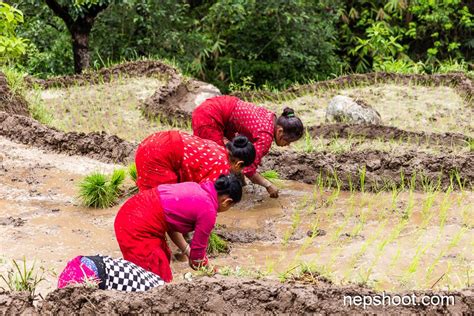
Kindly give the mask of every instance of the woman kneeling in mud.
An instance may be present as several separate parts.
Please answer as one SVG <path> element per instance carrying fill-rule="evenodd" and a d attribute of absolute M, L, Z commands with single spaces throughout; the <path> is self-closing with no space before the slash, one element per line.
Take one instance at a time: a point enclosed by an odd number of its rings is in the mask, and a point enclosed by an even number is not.
<path fill-rule="evenodd" d="M 256 154 L 253 144 L 244 136 L 236 137 L 226 144 L 224 148 L 211 141 L 179 131 L 163 131 L 151 135 L 141 142 L 137 150 L 135 159 L 137 171 L 137 185 L 140 191 L 150 189 L 162 184 L 186 182 L 190 181 L 200 183 L 207 181 L 215 181 L 220 174 L 240 173 L 243 168 L 252 164 Z"/>
<path fill-rule="evenodd" d="M 224 146 L 225 142 L 233 138 L 238 134 L 246 136 L 255 146 L 256 153 L 256 157 L 252 164 L 244 168 L 243 172 L 253 183 L 258 184 L 266 188 L 271 197 L 275 198 L 278 197 L 278 188 L 263 177 L 257 172 L 257 168 L 264 156 L 268 154 L 273 141 L 279 146 L 286 146 L 302 137 L 304 130 L 302 122 L 295 114 L 293 110 L 289 108 L 285 108 L 281 116 L 277 118 L 273 112 L 261 107 L 255 106 L 254 104 L 245 102 L 236 97 L 228 96 L 218 96 L 206 100 L 193 111 L 192 118 L 192 126 L 194 135 L 207 139 L 215 141 L 219 145 Z"/>
<path fill-rule="evenodd" d="M 236 176 L 232 175 L 220 175 L 215 183 L 207 182 L 199 184 L 194 182 L 187 182 L 176 184 L 165 184 L 153 189 L 143 191 L 127 200 L 118 213 L 115 220 L 115 229 L 116 237 L 124 258 L 149 271 L 159 275 L 165 282 L 169 282 L 173 279 L 170 267 L 170 251 L 167 245 L 166 238 L 166 232 L 179 249 L 188 256 L 190 265 L 193 269 L 209 265 L 206 253 L 209 237 L 216 221 L 217 213 L 226 211 L 241 200 L 242 194 L 241 183 Z M 194 236 L 189 246 L 181 235 L 194 231 Z"/>

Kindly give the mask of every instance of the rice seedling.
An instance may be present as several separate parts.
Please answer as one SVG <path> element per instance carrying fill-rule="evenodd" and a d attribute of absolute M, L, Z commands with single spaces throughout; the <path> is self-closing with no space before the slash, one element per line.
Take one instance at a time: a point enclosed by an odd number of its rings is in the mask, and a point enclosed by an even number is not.
<path fill-rule="evenodd" d="M 230 249 L 228 243 L 220 237 L 216 234 L 216 233 L 212 232 L 209 238 L 207 252 L 212 255 L 216 255 L 220 253 L 228 253 Z"/>
<path fill-rule="evenodd" d="M 304 152 L 309 153 L 310 153 L 314 152 L 315 148 L 313 144 L 313 141 L 311 136 L 308 130 L 308 128 L 305 129 L 304 142 Z"/>
<path fill-rule="evenodd" d="M 268 170 L 261 173 L 261 175 L 266 179 L 272 182 L 273 182 L 280 179 L 280 177 L 277 171 L 273 170 Z"/>
<path fill-rule="evenodd" d="M 225 267 L 220 267 L 217 271 L 218 274 L 224 276 L 228 276 L 242 278 L 251 278 L 260 279 L 268 275 L 267 271 L 262 271 L 258 269 L 254 270 L 248 269 L 243 268 L 239 266 L 233 267 L 227 266 L 223 266 Z"/>
<path fill-rule="evenodd" d="M 125 178 L 125 170 L 116 168 L 110 177 L 98 172 L 95 172 L 85 177 L 79 184 L 79 198 L 84 206 L 97 208 L 106 208 L 115 204 L 121 193 L 120 187 Z"/>
<path fill-rule="evenodd" d="M 366 167 L 364 164 L 363 168 L 359 169 L 360 188 L 360 189 L 363 194 L 365 191 L 365 187 L 366 171 Z"/>
<path fill-rule="evenodd" d="M 301 217 L 299 211 L 295 211 L 291 216 L 292 220 L 291 226 L 289 228 L 285 233 L 283 237 L 283 245 L 285 245 L 287 244 L 289 239 L 293 236 L 296 231 L 298 227 L 301 222 Z"/>
<path fill-rule="evenodd" d="M 471 139 L 464 141 L 466 142 L 466 146 L 469 152 L 474 152 L 474 138 L 469 138 Z"/>
<path fill-rule="evenodd" d="M 128 173 L 128 174 L 135 185 L 131 188 L 130 188 L 128 193 L 131 195 L 136 194 L 138 191 L 139 190 L 136 184 L 138 176 L 137 173 L 136 165 L 137 164 L 133 163 L 129 165 L 127 169 Z"/>
<path fill-rule="evenodd" d="M 6 284 L 10 291 L 25 291 L 29 293 L 29 299 L 32 300 L 36 298 L 36 290 L 39 284 L 45 280 L 44 276 L 45 272 L 44 268 L 40 266 L 39 271 L 35 266 L 35 262 L 29 267 L 27 266 L 25 257 L 21 262 L 15 261 L 17 260 L 12 260 L 12 264 L 6 275 L 2 274 L 0 277 Z"/>
<path fill-rule="evenodd" d="M 296 281 L 309 284 L 315 284 L 323 282 L 326 283 L 332 283 L 332 281 L 327 277 L 323 275 L 321 267 L 314 264 L 302 263 L 297 266 L 298 268 L 296 272 L 293 272 L 288 275 L 287 280 Z"/>

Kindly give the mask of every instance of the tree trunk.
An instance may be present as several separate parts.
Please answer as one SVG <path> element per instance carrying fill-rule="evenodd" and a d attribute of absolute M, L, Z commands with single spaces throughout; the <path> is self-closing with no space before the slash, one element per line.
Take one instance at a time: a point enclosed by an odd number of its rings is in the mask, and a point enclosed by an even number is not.
<path fill-rule="evenodd" d="M 76 73 L 80 73 L 90 67 L 89 38 L 95 19 L 99 13 L 106 9 L 111 2 L 106 2 L 101 4 L 91 5 L 84 9 L 82 16 L 74 20 L 70 13 L 67 6 L 63 6 L 56 0 L 44 0 L 50 9 L 59 17 L 64 21 L 71 35 L 72 39 L 74 62 L 74 68 Z"/>
<path fill-rule="evenodd" d="M 90 32 L 84 32 L 71 30 L 74 65 L 75 73 L 81 73 L 85 70 L 90 67 L 89 37 Z"/>

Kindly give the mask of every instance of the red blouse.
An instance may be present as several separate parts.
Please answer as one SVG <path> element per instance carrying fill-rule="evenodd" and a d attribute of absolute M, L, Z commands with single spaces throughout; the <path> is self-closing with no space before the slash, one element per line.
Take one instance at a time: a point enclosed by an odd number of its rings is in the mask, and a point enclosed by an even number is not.
<path fill-rule="evenodd" d="M 184 182 L 188 181 L 200 183 L 207 181 L 215 182 L 220 174 L 229 174 L 230 168 L 226 149 L 223 147 L 210 140 L 202 139 L 196 136 L 180 131 L 180 133 L 183 143 L 183 150 L 184 150 L 180 182 Z"/>
<path fill-rule="evenodd" d="M 256 152 L 256 157 L 253 164 L 244 168 L 243 172 L 247 177 L 251 177 L 256 173 L 258 166 L 265 155 L 267 155 L 271 147 L 274 137 L 274 124 L 276 117 L 274 113 L 262 107 L 259 107 L 251 103 L 238 100 L 236 105 L 232 113 L 226 129 L 226 138 L 230 140 L 238 134 L 244 135 L 254 144 Z"/>

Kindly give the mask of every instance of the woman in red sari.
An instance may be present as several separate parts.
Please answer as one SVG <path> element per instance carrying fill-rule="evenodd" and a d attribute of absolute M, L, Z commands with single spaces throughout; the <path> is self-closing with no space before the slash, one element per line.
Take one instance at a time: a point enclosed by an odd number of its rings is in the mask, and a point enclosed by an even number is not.
<path fill-rule="evenodd" d="M 207 181 L 215 181 L 221 174 L 240 173 L 243 168 L 252 164 L 255 158 L 255 149 L 252 143 L 244 136 L 235 137 L 223 147 L 210 140 L 200 138 L 181 131 L 164 131 L 153 134 L 141 142 L 137 150 L 135 159 L 137 170 L 137 185 L 140 191 L 154 188 L 161 184 L 177 183 L 190 181 L 200 183 Z"/>
<path fill-rule="evenodd" d="M 289 108 L 285 108 L 281 116 L 277 118 L 274 113 L 262 107 L 255 106 L 254 104 L 245 102 L 236 97 L 228 96 L 220 96 L 208 99 L 195 109 L 192 115 L 192 126 L 194 135 L 215 141 L 219 145 L 224 146 L 225 142 L 233 138 L 237 135 L 244 135 L 254 144 L 256 152 L 256 158 L 252 164 L 243 169 L 243 173 L 254 183 L 264 186 L 272 197 L 278 197 L 278 189 L 270 182 L 264 178 L 257 172 L 257 168 L 263 158 L 269 151 L 273 141 L 279 146 L 286 146 L 302 137 L 304 130 L 302 122 L 295 114 L 293 110 Z"/>
<path fill-rule="evenodd" d="M 217 214 L 226 211 L 241 200 L 242 194 L 242 187 L 240 181 L 233 175 L 220 175 L 215 182 L 208 181 L 200 184 L 193 182 L 187 182 L 175 184 L 164 184 L 149 190 L 142 191 L 127 200 L 117 214 L 114 225 L 116 237 L 124 259 L 160 276 L 166 282 L 170 282 L 172 278 L 170 263 L 170 251 L 168 247 L 166 237 L 167 233 L 176 245 L 189 259 L 190 266 L 195 269 L 208 264 L 206 253 L 210 234 L 215 225 Z M 190 245 L 183 239 L 181 234 L 195 231 Z"/>

